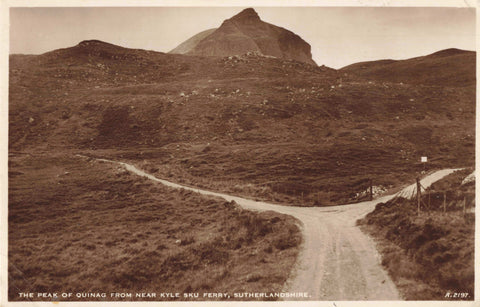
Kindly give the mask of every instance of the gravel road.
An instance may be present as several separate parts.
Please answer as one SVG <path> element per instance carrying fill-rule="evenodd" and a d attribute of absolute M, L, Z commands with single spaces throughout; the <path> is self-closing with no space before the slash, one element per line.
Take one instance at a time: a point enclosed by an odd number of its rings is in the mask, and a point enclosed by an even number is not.
<path fill-rule="evenodd" d="M 98 159 L 100 161 L 117 163 L 123 166 L 129 171 L 174 188 L 182 188 L 203 194 L 221 197 L 229 201 L 234 201 L 246 209 L 263 211 L 272 210 L 280 213 L 292 215 L 300 221 L 304 238 L 302 249 L 295 268 L 285 286 L 284 292 L 307 292 L 310 296 L 307 300 L 402 300 L 395 286 L 381 265 L 381 260 L 372 239 L 361 231 L 356 225 L 356 221 L 374 209 L 376 204 L 390 200 L 394 195 L 385 196 L 371 201 L 348 205 L 323 207 L 301 207 L 276 205 L 215 192 L 184 186 L 157 178 L 127 163 Z M 425 188 L 435 182 L 457 169 L 446 169 L 433 173 L 421 180 L 421 185 Z M 416 185 L 412 184 L 395 195 L 409 196 L 413 194 Z"/>

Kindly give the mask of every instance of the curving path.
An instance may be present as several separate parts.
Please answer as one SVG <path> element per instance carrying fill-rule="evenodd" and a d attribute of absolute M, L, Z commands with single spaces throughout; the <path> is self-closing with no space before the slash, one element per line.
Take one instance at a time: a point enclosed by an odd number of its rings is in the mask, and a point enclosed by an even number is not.
<path fill-rule="evenodd" d="M 182 188 L 203 194 L 221 197 L 229 201 L 234 201 L 246 209 L 263 211 L 272 210 L 280 213 L 292 215 L 302 223 L 304 239 L 303 247 L 293 273 L 285 287 L 285 292 L 308 292 L 311 300 L 400 300 L 401 298 L 395 286 L 381 265 L 380 258 L 372 239 L 363 233 L 356 225 L 356 221 L 374 209 L 377 203 L 384 202 L 398 195 L 408 197 L 412 195 L 416 187 L 415 183 L 407 187 L 395 195 L 389 195 L 371 201 L 348 205 L 323 207 L 300 207 L 276 205 L 229 195 L 185 186 L 157 178 L 141 170 L 130 164 L 102 159 L 96 160 L 120 164 L 129 171 L 174 188 Z M 422 187 L 426 187 L 457 169 L 446 169 L 434 173 L 421 180 Z"/>

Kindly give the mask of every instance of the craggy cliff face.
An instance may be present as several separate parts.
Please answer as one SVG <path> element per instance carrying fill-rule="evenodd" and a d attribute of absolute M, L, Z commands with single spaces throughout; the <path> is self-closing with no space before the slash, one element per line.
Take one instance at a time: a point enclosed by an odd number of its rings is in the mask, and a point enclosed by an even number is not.
<path fill-rule="evenodd" d="M 285 29 L 262 21 L 254 10 L 250 8 L 244 10 L 230 19 L 224 21 L 220 27 L 207 36 L 200 40 L 195 39 L 189 50 L 182 50 L 182 53 L 191 55 L 210 56 L 223 56 L 243 54 L 249 52 L 256 52 L 265 55 L 279 58 L 295 60 L 316 65 L 312 58 L 310 45 L 300 37 L 294 33 Z"/>

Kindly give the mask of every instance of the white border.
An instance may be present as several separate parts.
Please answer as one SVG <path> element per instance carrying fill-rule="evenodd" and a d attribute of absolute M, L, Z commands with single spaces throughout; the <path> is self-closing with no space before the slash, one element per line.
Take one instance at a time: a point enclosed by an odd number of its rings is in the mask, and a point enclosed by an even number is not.
<path fill-rule="evenodd" d="M 383 306 L 447 306 L 480 306 L 480 281 L 478 274 L 480 259 L 478 255 L 478 246 L 480 234 L 479 224 L 479 218 L 476 219 L 475 270 L 475 293 L 476 301 L 463 302 L 453 301 L 383 301 L 379 302 L 365 301 L 330 301 L 240 302 L 82 302 L 8 302 L 7 288 L 8 274 L 8 244 L 7 240 L 8 230 L 8 100 L 8 66 L 9 44 L 9 7 L 148 7 L 207 7 L 211 6 L 222 7 L 275 7 L 280 6 L 295 7 L 308 6 L 331 7 L 472 7 L 477 8 L 478 3 L 474 0 L 374 0 L 244 0 L 221 1 L 217 0 L 131 0 L 25 0 L 0 0 L 0 115 L 1 119 L 0 138 L 0 152 L 1 156 L 0 163 L 1 174 L 0 181 L 1 200 L 0 213 L 0 307 L 7 306 L 137 306 L 150 306 L 154 305 L 169 306 L 189 306 L 193 304 L 197 306 L 258 306 L 290 306 L 294 304 L 311 307 L 326 306 L 370 306 L 374 305 Z M 476 136 L 476 153 L 480 150 L 478 130 Z M 478 79 L 477 74 L 477 119 L 479 106 Z M 479 42 L 479 27 L 477 21 L 477 51 Z M 476 166 L 479 166 L 480 159 L 476 154 Z M 478 205 L 480 198 L 476 192 L 476 202 Z M 477 55 L 477 68 L 480 61 Z"/>

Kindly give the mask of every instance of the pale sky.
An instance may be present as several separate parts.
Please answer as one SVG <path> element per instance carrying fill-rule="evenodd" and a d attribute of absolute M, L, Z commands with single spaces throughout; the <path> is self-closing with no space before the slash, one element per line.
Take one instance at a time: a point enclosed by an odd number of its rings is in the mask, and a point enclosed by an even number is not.
<path fill-rule="evenodd" d="M 290 30 L 299 35 L 312 46 L 312 55 L 317 64 L 337 68 L 361 61 L 385 59 L 403 59 L 425 55 L 447 48 L 475 50 L 475 8 L 454 8 L 332 7 L 254 7 L 262 20 Z M 83 40 L 96 39 L 126 47 L 167 52 L 197 33 L 207 29 L 219 27 L 223 21 L 240 12 L 244 7 L 131 7 L 115 8 L 84 7 L 80 8 L 10 8 L 10 53 L 39 54 L 56 49 L 74 46 Z"/>

